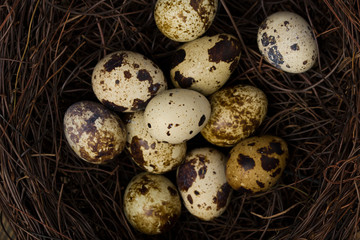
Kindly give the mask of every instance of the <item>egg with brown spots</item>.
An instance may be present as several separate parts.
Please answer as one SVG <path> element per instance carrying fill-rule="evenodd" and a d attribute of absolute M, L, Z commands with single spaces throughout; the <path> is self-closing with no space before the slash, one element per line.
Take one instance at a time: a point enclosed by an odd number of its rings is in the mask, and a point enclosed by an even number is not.
<path fill-rule="evenodd" d="M 88 101 L 83 101 L 72 104 L 67 110 L 64 116 L 64 131 L 66 139 L 69 145 L 80 158 L 88 162 L 96 164 L 102 164 L 114 158 L 122 152 L 125 146 L 126 140 L 126 133 L 124 125 L 121 119 L 115 114 L 99 103 Z"/>
<path fill-rule="evenodd" d="M 133 112 L 145 109 L 147 104 L 154 96 L 167 88 L 167 84 L 162 71 L 155 63 L 140 53 L 129 51 L 119 51 L 107 55 L 98 62 L 95 67 L 92 74 L 92 87 L 95 94 L 99 101 L 112 110 L 120 112 Z"/>
<path fill-rule="evenodd" d="M 180 88 L 192 89 L 198 91 L 206 96 L 211 94 L 220 89 L 226 82 L 237 67 L 241 53 L 241 45 L 238 39 L 232 35 L 223 33 L 212 36 L 206 36 L 184 44 L 178 48 L 173 57 L 171 63 L 170 78 L 175 87 Z"/>
<path fill-rule="evenodd" d="M 235 85 L 237 86 L 223 88 L 210 96 L 211 114 L 209 121 L 201 131 L 202 136 L 209 142 L 215 145 L 223 147 L 229 147 L 233 146 L 241 140 L 251 135 L 259 126 L 263 121 L 266 115 L 268 103 L 267 98 L 263 91 L 253 86 L 247 85 Z"/>
<path fill-rule="evenodd" d="M 159 141 L 164 141 L 173 144 L 179 144 L 189 140 L 198 134 L 207 123 L 209 119 L 211 111 L 210 103 L 205 96 L 200 93 L 193 90 L 183 89 L 171 89 L 162 92 L 153 98 L 146 107 L 144 114 L 145 123 L 148 131 L 152 137 Z"/>
<path fill-rule="evenodd" d="M 226 166 L 226 175 L 227 181 L 232 188 L 241 192 L 253 193 L 266 191 L 272 187 L 278 181 L 284 170 L 289 154 L 287 144 L 283 139 L 275 136 L 265 135 L 266 136 L 255 137 L 251 137 L 241 141 L 230 151 L 230 156 Z"/>
<path fill-rule="evenodd" d="M 226 209 L 230 201 L 232 193 L 232 189 L 227 182 L 225 174 L 225 168 L 227 159 L 224 154 L 213 148 L 197 148 L 188 153 L 184 162 L 177 170 L 177 185 L 185 206 L 191 214 L 205 221 L 209 221 L 221 215 Z"/>
<path fill-rule="evenodd" d="M 139 111 L 137 112 L 128 114 L 125 119 L 125 125 L 127 132 L 127 140 L 126 147 L 131 156 L 133 161 L 140 167 L 146 171 L 158 174 L 170 171 L 178 167 L 185 157 L 187 148 L 186 143 L 174 144 L 167 143 L 158 141 L 149 135 L 144 119 L 144 111 Z"/>
<path fill-rule="evenodd" d="M 182 42 L 187 42 L 195 39 L 204 34 L 210 27 L 215 17 L 218 6 L 218 0 L 189 0 L 185 1 L 181 0 L 158 0 L 155 5 L 154 14 L 155 23 L 160 31 L 167 37 L 175 41 Z"/>
<path fill-rule="evenodd" d="M 134 228 L 143 233 L 150 235 L 160 234 L 170 230 L 177 221 L 181 213 L 181 202 L 180 197 L 175 185 L 167 178 L 162 175 L 157 175 L 149 173 L 140 173 L 131 180 L 126 188 L 123 200 L 124 212 L 127 219 Z"/>
<path fill-rule="evenodd" d="M 308 71 L 315 64 L 317 57 L 317 43 L 312 29 L 305 19 L 296 13 L 283 11 L 284 12 L 277 12 L 269 16 L 263 21 L 258 30 L 257 41 L 259 49 L 265 60 L 277 68 L 290 73 L 302 73 Z"/>

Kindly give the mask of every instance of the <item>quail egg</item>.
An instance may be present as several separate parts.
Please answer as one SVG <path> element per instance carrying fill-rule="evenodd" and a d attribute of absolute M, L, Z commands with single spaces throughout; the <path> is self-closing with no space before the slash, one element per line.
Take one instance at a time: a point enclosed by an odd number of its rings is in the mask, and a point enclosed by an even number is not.
<path fill-rule="evenodd" d="M 269 16 L 263 21 L 258 30 L 257 41 L 259 49 L 265 60 L 274 66 L 286 72 L 293 73 L 302 73 L 312 68 L 316 61 L 317 57 L 317 45 L 312 29 L 305 19 L 296 13 L 283 11 L 281 12 L 277 12 Z"/>
<path fill-rule="evenodd" d="M 218 0 L 203 0 L 199 1 L 195 0 L 190 0 L 186 1 L 180 0 L 158 0 L 155 5 L 154 14 L 155 22 L 159 30 L 167 37 L 175 41 L 182 42 L 187 42 L 195 39 L 204 34 L 210 27 L 215 17 L 218 6 Z"/>
<path fill-rule="evenodd" d="M 241 45 L 239 40 L 235 37 L 229 34 L 222 33 L 212 36 L 206 36 L 184 44 L 178 48 L 173 57 L 171 63 L 170 78 L 175 87 L 195 90 L 206 96 L 211 94 L 220 89 L 224 85 L 238 65 L 241 53 Z"/>
<path fill-rule="evenodd" d="M 124 212 L 127 219 L 134 228 L 143 233 L 150 235 L 161 234 L 171 229 L 177 221 L 181 213 L 181 202 L 180 197 L 175 185 L 170 180 L 164 176 L 144 172 L 137 175 L 131 180 L 126 188 L 123 199 L 124 203 Z"/>
<path fill-rule="evenodd" d="M 200 93 L 193 90 L 185 89 L 171 89 L 162 92 L 153 98 L 148 104 L 144 113 L 144 118 L 148 131 L 152 137 L 159 141 L 164 141 L 173 144 L 179 144 L 189 140 L 199 133 L 209 120 L 211 109 L 210 104 L 206 97 Z"/>
<path fill-rule="evenodd" d="M 119 51 L 107 55 L 96 64 L 92 74 L 92 87 L 95 94 L 99 101 L 112 110 L 120 112 L 133 112 L 141 110 L 144 110 L 147 104 L 150 100 L 154 96 L 167 88 L 167 84 L 162 71 L 155 63 L 140 53 L 129 51 Z"/>
<path fill-rule="evenodd" d="M 230 152 L 230 156 L 226 166 L 226 175 L 227 181 L 232 188 L 238 191 L 252 193 L 263 192 L 274 186 L 284 171 L 289 154 L 286 142 L 281 138 L 269 135 L 257 137 L 257 136 L 245 139 L 238 143 Z"/>
<path fill-rule="evenodd" d="M 223 88 L 210 96 L 211 112 L 209 121 L 201 131 L 202 136 L 209 142 L 215 145 L 223 147 L 231 147 L 241 140 L 251 135 L 260 125 L 266 116 L 268 103 L 267 98 L 263 91 L 253 86 L 247 85 L 235 85 L 237 86 Z"/>
<path fill-rule="evenodd" d="M 80 158 L 91 163 L 98 164 L 103 164 L 112 159 L 123 151 L 126 141 L 126 133 L 124 125 L 121 119 L 115 114 L 102 105 L 98 103 L 90 101 L 83 101 L 72 104 L 67 110 L 64 117 L 64 128 L 65 136 L 69 145 Z"/>
<path fill-rule="evenodd" d="M 185 157 L 187 148 L 186 143 L 174 144 L 167 143 L 158 141 L 149 135 L 144 119 L 144 111 L 139 111 L 137 112 L 128 114 L 125 119 L 125 125 L 127 132 L 127 142 L 126 147 L 134 162 L 143 169 L 149 172 L 160 174 L 173 170 L 179 166 Z"/>
<path fill-rule="evenodd" d="M 184 162 L 177 170 L 177 185 L 185 206 L 191 214 L 205 221 L 209 221 L 221 215 L 226 209 L 230 201 L 232 193 L 232 189 L 227 182 L 225 174 L 225 167 L 227 159 L 224 154 L 213 148 L 197 148 L 188 153 Z"/>

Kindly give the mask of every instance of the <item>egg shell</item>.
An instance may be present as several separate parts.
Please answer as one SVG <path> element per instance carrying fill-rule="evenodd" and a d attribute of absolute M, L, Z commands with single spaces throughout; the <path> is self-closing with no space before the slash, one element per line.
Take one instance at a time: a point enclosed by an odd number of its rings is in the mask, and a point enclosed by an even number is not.
<path fill-rule="evenodd" d="M 181 202 L 180 197 L 175 185 L 163 175 L 157 175 L 144 172 L 135 176 L 129 183 L 125 191 L 123 200 L 124 202 L 124 212 L 127 219 L 134 228 L 143 233 L 150 235 L 161 234 L 171 229 L 177 221 L 181 213 Z"/>
<path fill-rule="evenodd" d="M 177 185 L 185 206 L 191 214 L 205 221 L 209 221 L 221 215 L 226 209 L 230 201 L 232 193 L 232 189 L 227 182 L 225 173 L 226 159 L 225 155 L 213 148 L 197 148 L 188 153 L 184 162 L 177 170 Z"/>
<path fill-rule="evenodd" d="M 64 116 L 64 131 L 66 139 L 69 145 L 80 158 L 88 162 L 96 164 L 102 164 L 114 158 L 123 151 L 126 141 L 126 133 L 124 125 L 119 116 L 107 109 L 102 105 L 98 103 L 90 101 L 83 101 L 72 104 L 67 110 Z"/>
<path fill-rule="evenodd" d="M 316 41 L 312 29 L 305 19 L 295 13 L 283 11 L 284 12 L 277 12 L 267 17 L 259 27 L 257 38 L 258 47 L 265 60 L 274 66 L 286 72 L 293 73 L 302 73 L 312 68 L 316 61 L 318 53 Z"/>
<path fill-rule="evenodd" d="M 172 89 L 161 92 L 150 101 L 145 110 L 144 118 L 149 134 L 159 141 L 164 141 L 173 144 L 179 144 L 187 141 L 197 135 L 207 123 L 209 119 L 211 111 L 210 104 L 206 97 L 196 91 L 185 89 Z"/>
<path fill-rule="evenodd" d="M 196 90 L 206 96 L 211 94 L 220 89 L 224 85 L 238 65 L 241 54 L 241 45 L 239 40 L 232 35 L 223 33 L 212 36 L 206 36 L 184 44 L 178 48 L 173 57 L 171 63 L 170 77 L 174 86 L 178 88 L 183 88 Z"/>
<path fill-rule="evenodd" d="M 127 132 L 127 141 L 126 148 L 130 154 L 133 160 L 138 166 L 147 171 L 158 174 L 167 172 L 177 168 L 181 163 L 185 157 L 187 148 L 186 143 L 175 144 L 171 144 L 163 142 L 160 142 L 155 139 L 148 133 L 146 125 L 144 121 L 144 111 L 139 111 L 134 113 L 130 113 L 126 116 L 125 125 Z"/>
<path fill-rule="evenodd" d="M 215 17 L 218 6 L 218 0 L 190 0 L 186 1 L 180 0 L 157 0 L 154 10 L 154 16 L 155 22 L 158 28 L 164 35 L 172 40 L 180 42 L 187 42 L 195 39 L 204 34 L 210 27 Z"/>
<path fill-rule="evenodd" d="M 229 147 L 233 146 L 241 140 L 251 135 L 261 124 L 266 116 L 268 103 L 265 93 L 261 90 L 253 86 L 247 85 L 235 85 L 237 86 L 223 88 L 210 96 L 211 114 L 209 121 L 201 131 L 202 136 L 209 142 L 215 145 L 223 147 Z"/>
<path fill-rule="evenodd" d="M 147 104 L 150 100 L 154 96 L 167 88 L 167 84 L 162 71 L 155 63 L 140 53 L 129 51 L 119 51 L 107 55 L 98 62 L 95 67 L 92 74 L 92 87 L 95 94 L 99 101 L 112 110 L 120 112 L 133 112 L 141 110 L 144 110 Z"/>
<path fill-rule="evenodd" d="M 237 191 L 250 193 L 263 192 L 274 186 L 284 171 L 289 154 L 286 142 L 282 139 L 275 136 L 266 135 L 264 136 L 247 138 L 238 143 L 230 152 L 230 156 L 226 166 L 226 177 L 230 186 Z"/>

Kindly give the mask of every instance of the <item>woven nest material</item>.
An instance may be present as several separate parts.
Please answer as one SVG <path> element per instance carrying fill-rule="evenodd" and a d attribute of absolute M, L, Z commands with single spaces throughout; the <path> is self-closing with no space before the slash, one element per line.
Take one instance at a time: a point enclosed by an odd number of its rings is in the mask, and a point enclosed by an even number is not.
<path fill-rule="evenodd" d="M 64 137 L 62 121 L 67 107 L 80 100 L 96 100 L 91 87 L 91 74 L 96 63 L 106 54 L 119 50 L 131 50 L 143 54 L 160 66 L 168 78 L 169 70 L 169 58 L 180 44 L 163 36 L 156 27 L 153 16 L 155 0 L 88 0 L 84 1 L 58 0 L 4 0 L 0 5 L 0 209 L 9 220 L 18 239 L 307 239 L 360 239 L 360 142 L 359 138 L 360 86 L 360 0 L 327 0 L 321 1 L 302 0 L 284 1 L 222 0 L 214 22 L 206 34 L 229 33 L 238 37 L 242 44 L 242 55 L 238 66 L 227 84 L 244 83 L 256 86 L 265 92 L 269 101 L 269 109 L 265 120 L 254 135 L 271 134 L 282 137 L 289 144 L 290 156 L 287 167 L 279 183 L 267 192 L 249 195 L 235 192 L 227 211 L 213 221 L 205 222 L 197 219 L 183 208 L 181 217 L 172 230 L 160 236 L 146 236 L 133 229 L 126 221 L 122 207 L 124 190 L 131 178 L 142 171 L 130 159 L 125 152 L 108 164 L 99 166 L 86 163 L 73 154 Z M 310 23 L 318 43 L 319 59 L 312 69 L 302 74 L 289 74 L 278 70 L 265 62 L 259 53 L 256 41 L 258 27 L 266 16 L 279 10 L 295 11 Z M 189 148 L 201 146 L 203 139 L 198 137 L 188 142 Z M 174 172 L 165 174 L 174 182 Z"/>

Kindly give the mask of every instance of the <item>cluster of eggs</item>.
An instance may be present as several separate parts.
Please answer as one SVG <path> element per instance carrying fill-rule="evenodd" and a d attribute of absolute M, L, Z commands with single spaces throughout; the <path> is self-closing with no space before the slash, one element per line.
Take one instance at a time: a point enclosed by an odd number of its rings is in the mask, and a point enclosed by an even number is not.
<path fill-rule="evenodd" d="M 170 79 L 175 88 L 170 89 L 162 71 L 154 62 L 143 55 L 132 51 L 120 51 L 109 54 L 99 61 L 95 67 L 92 76 L 92 85 L 95 95 L 102 104 L 89 101 L 78 102 L 69 107 L 64 116 L 64 132 L 69 145 L 79 157 L 86 161 L 96 164 L 103 164 L 112 159 L 126 149 L 132 159 L 144 172 L 132 178 L 126 189 L 123 198 L 125 216 L 134 228 L 146 234 L 159 234 L 171 228 L 180 216 L 182 202 L 190 213 L 202 220 L 209 221 L 221 215 L 229 204 L 233 190 L 250 193 L 266 191 L 276 183 L 284 170 L 289 153 L 286 142 L 277 136 L 251 136 L 263 122 L 267 112 L 268 100 L 263 91 L 253 86 L 242 84 L 223 87 L 237 66 L 241 53 L 241 43 L 236 37 L 226 33 L 201 37 L 211 25 L 218 7 L 218 0 L 190 1 L 182 1 L 158 0 L 154 10 L 155 21 L 160 31 L 173 41 L 186 42 L 176 50 L 171 61 Z M 261 25 L 258 34 L 259 50 L 267 61 L 276 67 L 285 71 L 296 73 L 308 70 L 314 63 L 316 56 L 314 39 L 308 24 L 298 15 L 286 11 L 270 15 Z M 186 143 L 198 134 L 215 147 L 197 147 L 188 152 Z M 176 169 L 176 186 L 162 174 Z M 230 148 L 228 157 L 216 147 Z M 121 113 L 122 118 L 116 113 Z"/>

